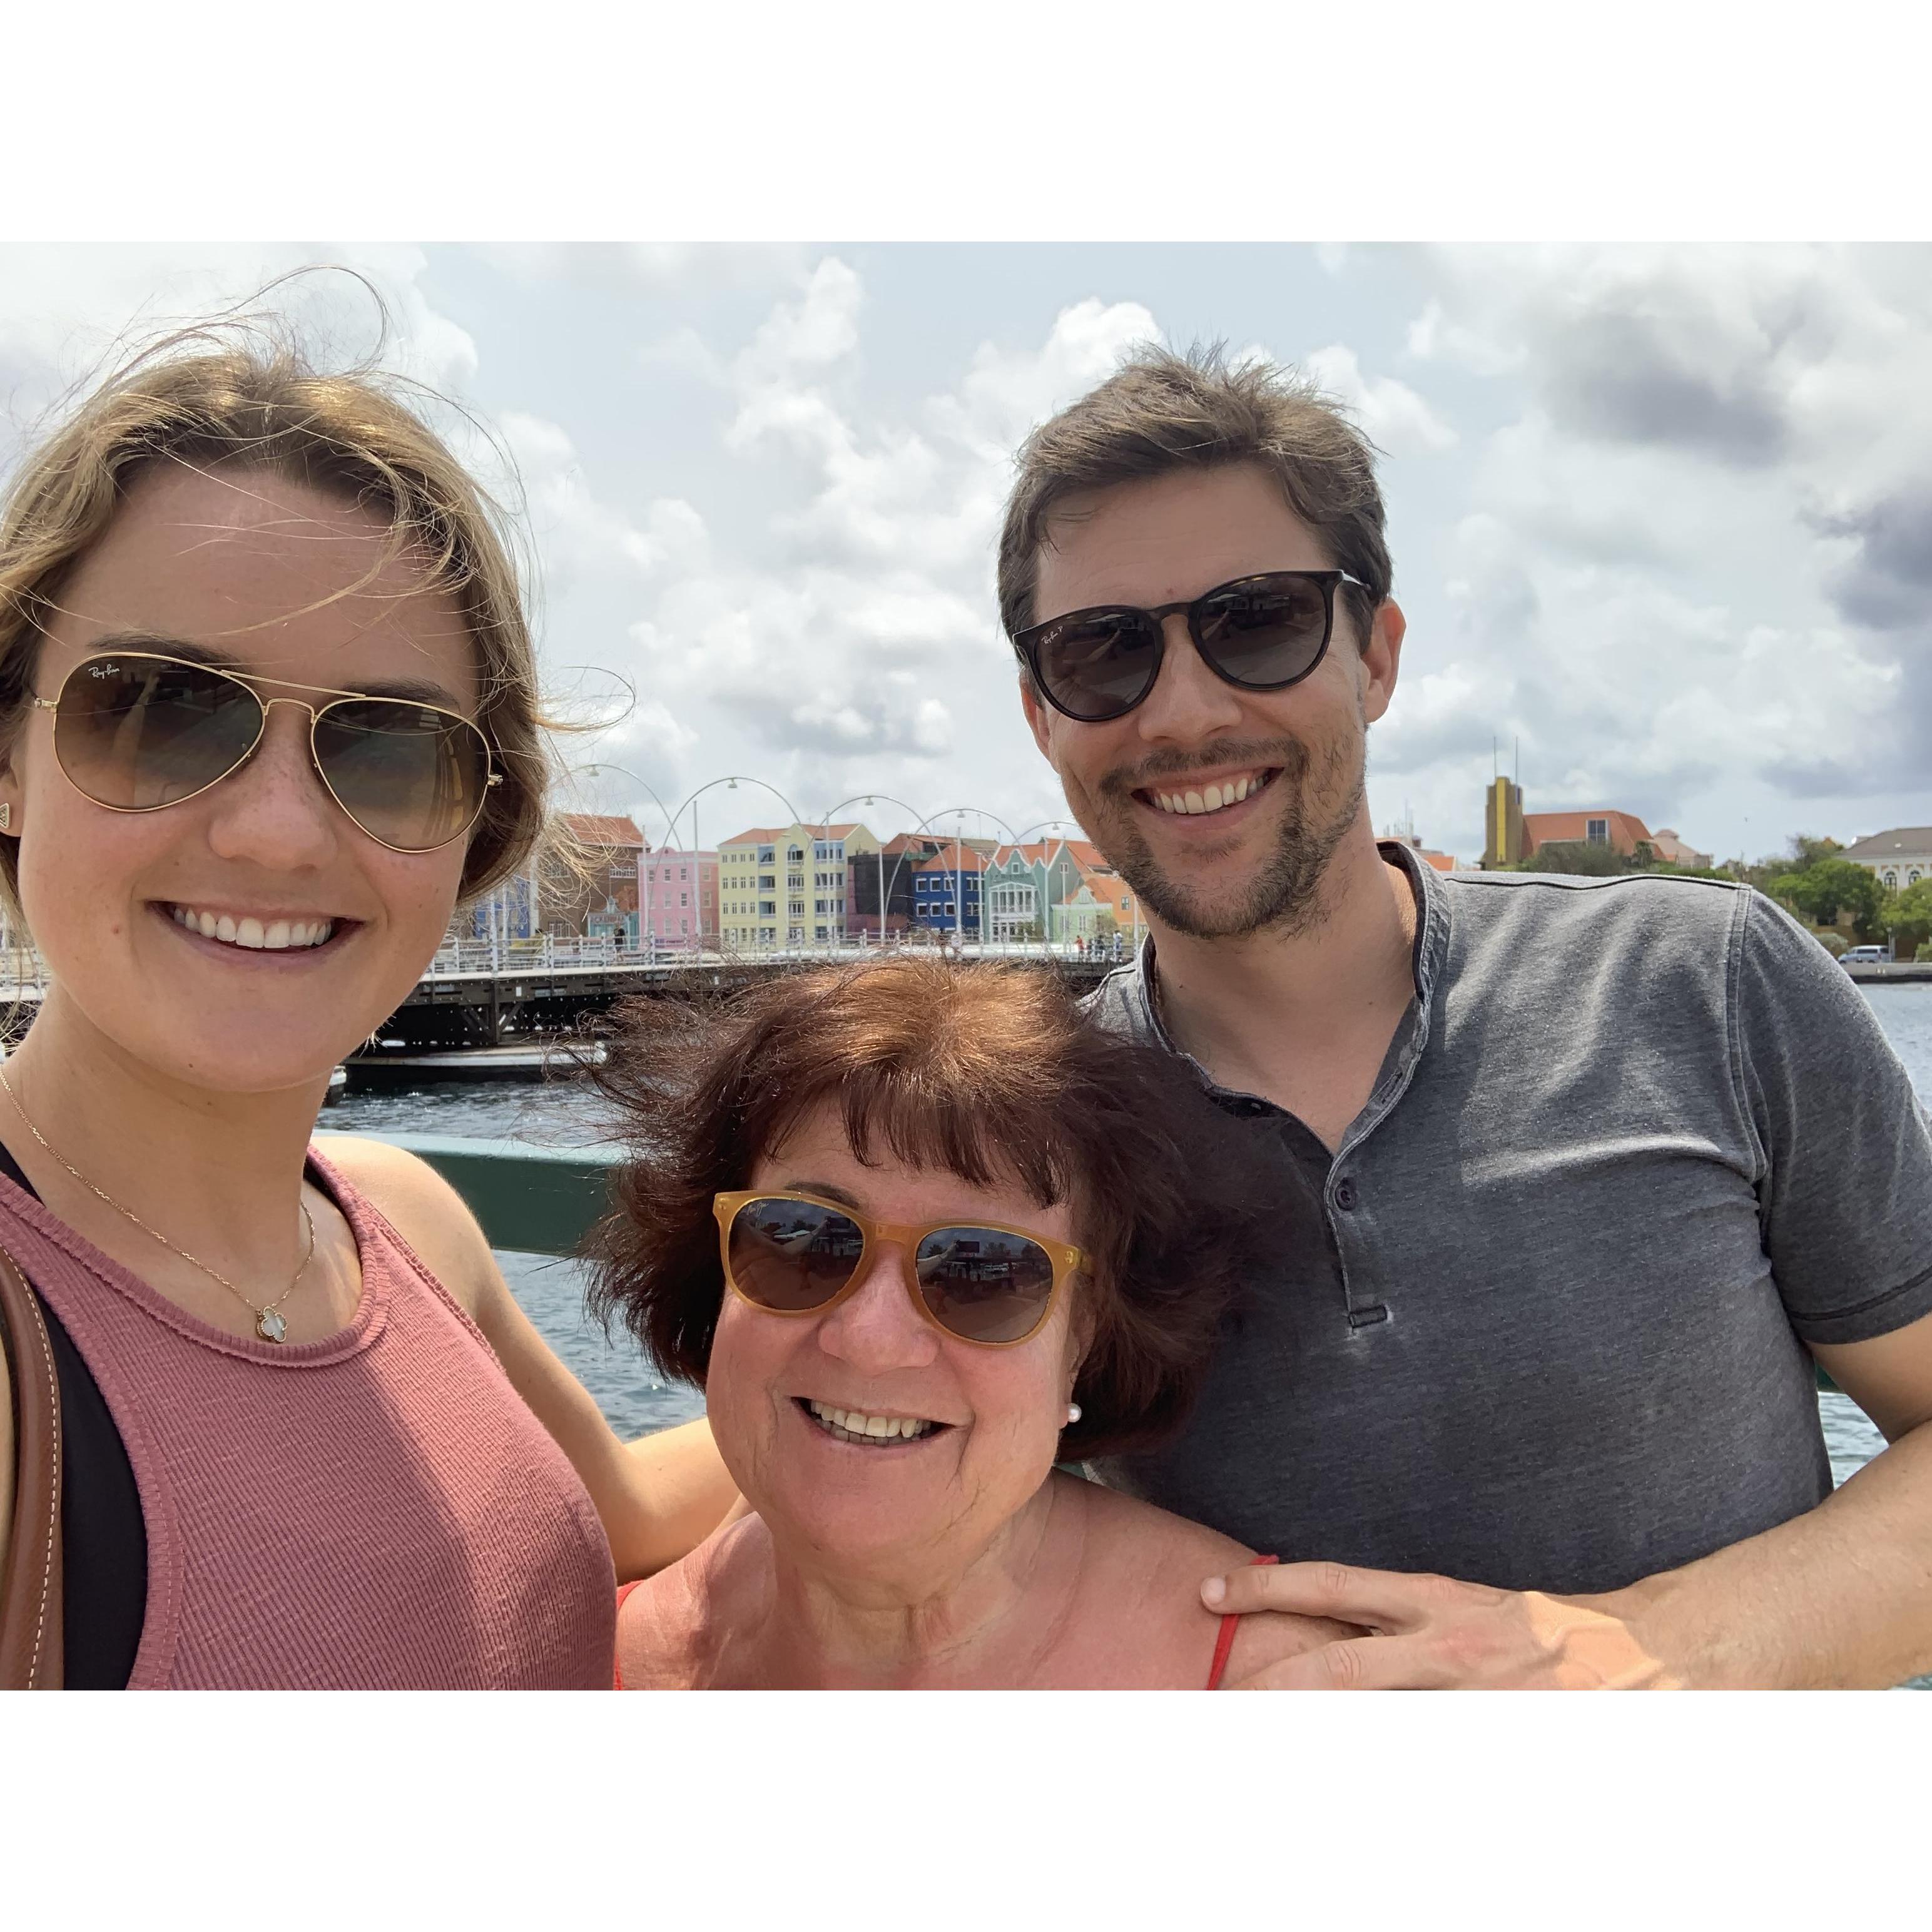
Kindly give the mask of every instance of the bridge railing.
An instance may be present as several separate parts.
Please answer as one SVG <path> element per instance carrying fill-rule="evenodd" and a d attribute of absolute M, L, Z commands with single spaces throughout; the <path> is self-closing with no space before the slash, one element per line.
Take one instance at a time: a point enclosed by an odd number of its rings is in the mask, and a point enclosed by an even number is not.
<path fill-rule="evenodd" d="M 862 936 L 774 946 L 698 946 L 651 941 L 634 946 L 607 937 L 566 938 L 547 934 L 528 939 L 446 940 L 424 976 L 425 981 L 463 974 L 504 974 L 586 968 L 672 969 L 711 966 L 862 960 L 884 951 L 940 953 L 959 957 L 1119 961 L 1131 957 L 1132 946 L 1125 938 L 1082 946 L 1071 940 L 1048 942 L 1004 939 L 954 943 L 950 937 L 922 934 L 913 937 L 892 934 L 883 942 Z"/>
<path fill-rule="evenodd" d="M 661 969 L 710 966 L 854 961 L 877 956 L 882 950 L 976 958 L 1118 961 L 1132 957 L 1132 943 L 1123 934 L 1111 942 L 1088 943 L 1084 950 L 1072 940 L 969 940 L 956 945 L 951 936 L 922 932 L 888 936 L 884 941 L 865 935 L 770 947 L 709 945 L 703 948 L 649 940 L 635 946 L 611 936 L 563 937 L 547 934 L 526 939 L 445 939 L 423 976 L 424 983 L 460 975 L 494 975 L 592 968 Z M 32 944 L 21 941 L 0 946 L 0 998 L 34 999 L 44 994 L 46 980 L 44 963 Z"/>

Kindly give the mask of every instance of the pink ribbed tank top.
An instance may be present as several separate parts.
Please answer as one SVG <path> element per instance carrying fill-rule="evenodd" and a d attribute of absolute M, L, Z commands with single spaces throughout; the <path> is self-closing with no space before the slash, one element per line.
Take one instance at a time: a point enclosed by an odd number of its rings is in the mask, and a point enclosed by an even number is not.
<path fill-rule="evenodd" d="M 313 1150 L 310 1168 L 350 1222 L 359 1252 L 363 1289 L 355 1318 L 332 1338 L 284 1346 L 230 1336 L 179 1310 L 1 1178 L 0 1240 L 58 1316 L 94 1376 L 124 1442 L 146 1520 L 148 1557 L 147 1616 L 129 1688 L 596 1688 L 611 1684 L 616 1580 L 608 1543 L 590 1498 L 567 1459 L 518 1396 L 479 1331 L 380 1213 Z"/>

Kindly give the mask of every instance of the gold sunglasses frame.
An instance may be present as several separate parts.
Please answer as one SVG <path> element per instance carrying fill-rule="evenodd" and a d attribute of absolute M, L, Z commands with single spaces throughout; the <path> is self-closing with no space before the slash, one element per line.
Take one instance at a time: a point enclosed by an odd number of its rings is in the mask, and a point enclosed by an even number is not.
<path fill-rule="evenodd" d="M 130 650 L 92 652 L 74 664 L 51 700 L 32 694 L 30 706 L 52 712 L 56 763 L 76 793 L 102 809 L 129 815 L 140 815 L 167 809 L 202 795 L 241 770 L 252 759 L 266 735 L 270 711 L 278 704 L 290 704 L 309 713 L 308 745 L 312 768 L 331 799 L 358 831 L 386 850 L 412 856 L 441 850 L 470 832 L 486 807 L 489 790 L 502 782 L 502 775 L 495 766 L 494 748 L 478 724 L 446 706 L 375 694 L 296 684 L 292 686 L 331 700 L 320 708 L 295 698 L 266 698 L 250 678 L 217 667 L 162 652 Z M 245 752 L 218 776 L 190 793 L 148 806 L 114 805 L 94 797 L 81 787 L 66 765 L 60 750 L 61 700 L 69 684 L 87 665 L 107 662 L 148 663 L 179 666 L 238 686 L 249 693 L 261 711 L 259 728 Z M 342 703 L 391 703 L 452 719 L 475 735 L 485 752 L 485 780 L 476 806 L 462 826 L 432 846 L 400 847 L 370 831 L 341 799 L 322 766 L 315 736 L 322 716 Z"/>
<path fill-rule="evenodd" d="M 1049 1322 L 1069 1279 L 1086 1266 L 1083 1250 L 1028 1229 L 954 1216 L 917 1225 L 892 1223 L 874 1220 L 849 1207 L 802 1192 L 760 1189 L 718 1192 L 712 1207 L 719 1229 L 721 1264 L 727 1285 L 739 1299 L 760 1313 L 788 1318 L 825 1315 L 852 1295 L 868 1272 L 867 1262 L 878 1244 L 900 1246 L 914 1265 L 900 1269 L 901 1280 L 920 1316 L 943 1336 L 970 1346 L 991 1348 L 1016 1348 L 1034 1340 Z M 974 1227 L 1031 1241 L 1046 1253 L 1053 1267 L 1052 1284 L 1039 1318 L 1024 1335 L 1005 1341 L 984 1340 L 963 1335 L 945 1325 L 926 1304 L 915 1277 L 918 1245 L 928 1235 L 947 1228 Z M 740 1210 L 752 1202 L 770 1199 L 800 1202 L 842 1216 L 860 1228 L 862 1244 L 848 1281 L 824 1302 L 808 1309 L 780 1310 L 756 1300 L 739 1286 L 733 1274 L 730 1254 L 730 1228 Z"/>

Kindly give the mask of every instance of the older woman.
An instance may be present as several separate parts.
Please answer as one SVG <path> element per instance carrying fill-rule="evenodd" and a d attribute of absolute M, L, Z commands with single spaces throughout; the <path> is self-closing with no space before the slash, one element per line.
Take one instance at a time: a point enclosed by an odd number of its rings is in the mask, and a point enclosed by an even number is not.
<path fill-rule="evenodd" d="M 1269 1234 L 1245 1210 L 1242 1156 L 1230 1145 L 1209 1195 L 1184 1181 L 1177 1148 L 1221 1135 L 1220 1116 L 1173 1060 L 1088 1028 L 1052 977 L 1024 969 L 899 960 L 794 976 L 704 1017 L 645 1002 L 631 1010 L 601 1076 L 638 1120 L 637 1150 L 598 1244 L 598 1305 L 621 1314 L 667 1369 L 704 1387 L 716 1444 L 752 1510 L 621 1600 L 616 1673 L 622 1688 L 1213 1687 L 1234 1648 L 1242 1672 L 1328 1638 L 1330 1626 L 1280 1619 L 1218 1619 L 1201 1606 L 1200 1578 L 1253 1556 L 1207 1528 L 1064 1473 L 1054 1465 L 1146 1441 L 1182 1419 L 1248 1245 Z"/>

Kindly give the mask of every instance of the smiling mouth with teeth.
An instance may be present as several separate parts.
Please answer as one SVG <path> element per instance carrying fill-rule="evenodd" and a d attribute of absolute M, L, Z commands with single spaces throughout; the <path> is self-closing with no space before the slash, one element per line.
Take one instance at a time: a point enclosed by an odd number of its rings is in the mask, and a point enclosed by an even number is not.
<path fill-rule="evenodd" d="M 1136 795 L 1162 813 L 1176 815 L 1201 815 L 1219 812 L 1243 802 L 1269 785 L 1278 774 L 1276 768 L 1268 768 L 1196 788 L 1166 790 L 1151 787 L 1142 788 Z"/>
<path fill-rule="evenodd" d="M 842 1408 L 814 1400 L 800 1398 L 797 1405 L 821 1430 L 839 1441 L 870 1448 L 885 1448 L 925 1438 L 951 1426 L 928 1420 L 908 1417 L 880 1417 Z"/>
<path fill-rule="evenodd" d="M 269 951 L 312 950 L 326 944 L 335 934 L 338 922 L 326 918 L 308 920 L 279 918 L 264 921 L 254 917 L 215 914 L 177 904 L 169 909 L 175 923 L 204 938 L 244 950 Z"/>

